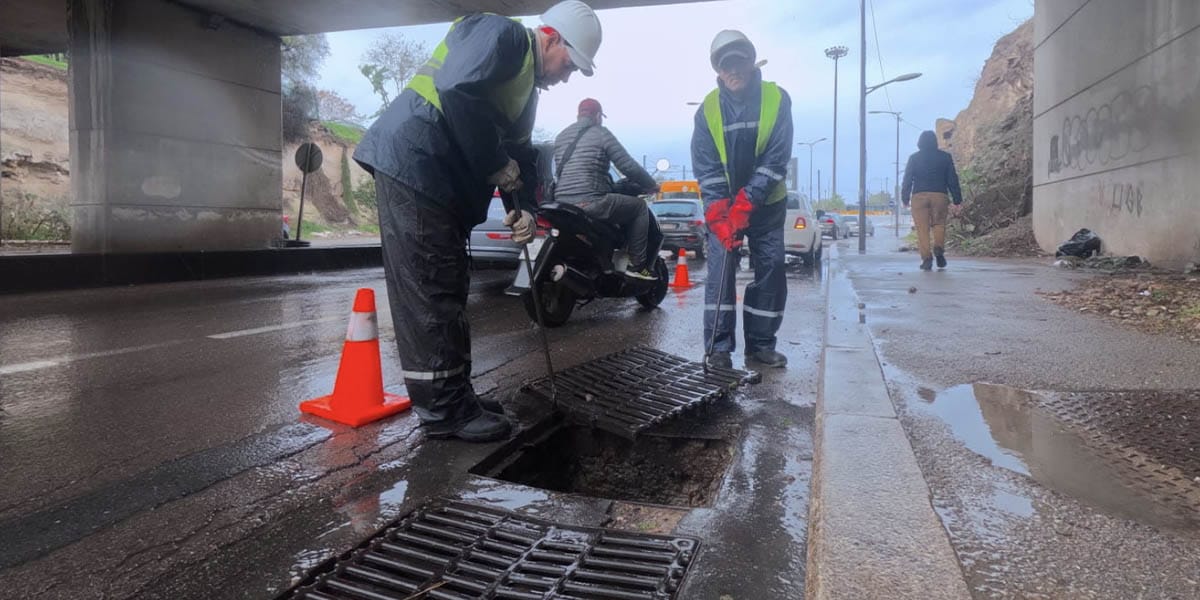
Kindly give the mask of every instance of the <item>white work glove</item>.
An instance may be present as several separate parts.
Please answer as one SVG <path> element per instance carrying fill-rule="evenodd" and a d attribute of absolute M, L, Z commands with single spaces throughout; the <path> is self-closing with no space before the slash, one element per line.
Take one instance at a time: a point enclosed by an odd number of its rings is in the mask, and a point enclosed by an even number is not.
<path fill-rule="evenodd" d="M 509 226 L 513 233 L 512 240 L 517 243 L 523 245 L 528 243 L 533 240 L 536 232 L 536 222 L 534 218 L 528 211 L 520 210 L 513 210 L 506 215 L 503 221 L 504 225 Z"/>
<path fill-rule="evenodd" d="M 503 191 L 509 193 L 517 191 L 522 188 L 522 183 L 520 179 L 520 168 L 515 160 L 510 158 L 506 166 L 490 176 L 488 180 L 489 184 L 497 186 Z"/>

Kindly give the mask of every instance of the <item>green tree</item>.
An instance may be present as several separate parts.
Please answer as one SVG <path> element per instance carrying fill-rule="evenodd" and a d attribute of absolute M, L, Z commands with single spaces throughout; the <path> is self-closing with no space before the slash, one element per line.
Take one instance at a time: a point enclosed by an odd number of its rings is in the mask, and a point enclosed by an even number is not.
<path fill-rule="evenodd" d="M 317 35 L 289 36 L 282 38 L 281 59 L 281 72 L 283 83 L 287 85 L 296 85 L 301 84 L 311 86 L 319 76 L 319 72 L 321 67 L 330 54 L 329 44 L 324 34 Z"/>
<path fill-rule="evenodd" d="M 400 33 L 390 32 L 377 37 L 363 55 L 359 70 L 370 82 L 375 93 L 381 100 L 381 107 L 374 117 L 382 114 L 402 91 L 404 87 L 431 54 L 425 44 L 409 39 Z"/>
<path fill-rule="evenodd" d="M 814 205 L 814 210 L 837 211 L 845 210 L 846 206 L 845 199 L 839 194 L 835 194 L 830 198 L 824 199 Z"/>
<path fill-rule="evenodd" d="M 314 83 L 325 60 L 330 54 L 328 42 L 324 34 L 304 36 L 290 36 L 282 38 L 281 59 L 281 78 L 283 86 L 282 103 L 282 131 L 284 139 L 288 141 L 297 141 L 307 137 L 308 122 L 319 118 L 318 99 Z"/>
<path fill-rule="evenodd" d="M 887 192 L 877 192 L 870 195 L 867 200 L 868 207 L 883 207 L 888 206 L 892 199 L 892 195 Z"/>

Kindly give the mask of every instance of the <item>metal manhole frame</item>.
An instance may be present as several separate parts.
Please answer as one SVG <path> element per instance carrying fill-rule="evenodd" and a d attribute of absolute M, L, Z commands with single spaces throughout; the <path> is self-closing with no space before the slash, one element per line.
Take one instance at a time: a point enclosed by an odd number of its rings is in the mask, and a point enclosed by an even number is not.
<path fill-rule="evenodd" d="M 701 363 L 655 349 L 639 345 L 595 358 L 555 373 L 558 396 L 552 396 L 549 376 L 524 383 L 521 390 L 544 401 L 551 402 L 574 423 L 600 429 L 631 440 L 647 430 L 667 421 L 677 419 L 702 407 L 729 397 L 740 387 L 761 382 L 761 373 L 710 367 L 706 374 Z M 621 361 L 640 361 L 644 363 L 626 373 L 619 369 Z M 667 365 L 670 370 L 665 373 L 647 372 L 652 366 Z M 638 390 L 635 386 L 648 384 L 652 387 Z M 611 393 L 612 398 L 600 396 Z"/>
<path fill-rule="evenodd" d="M 315 594 L 319 597 L 341 598 L 318 590 L 320 586 L 344 572 L 354 561 L 361 560 L 370 552 L 383 545 L 389 534 L 398 531 L 434 511 L 441 509 L 465 509 L 493 515 L 499 518 L 486 532 L 467 545 L 452 559 L 450 567 L 434 570 L 432 580 L 421 581 L 413 592 L 396 592 L 395 600 L 402 600 L 416 593 L 422 598 L 436 598 L 447 595 L 436 592 L 447 573 L 469 559 L 469 551 L 495 529 L 514 522 L 546 529 L 547 533 L 538 538 L 522 557 L 511 563 L 489 587 L 498 590 L 502 583 L 511 576 L 524 559 L 553 534 L 565 532 L 589 537 L 586 548 L 579 556 L 580 561 L 591 557 L 593 551 L 607 542 L 645 548 L 656 543 L 673 546 L 677 550 L 671 561 L 661 568 L 668 572 L 663 581 L 671 588 L 664 592 L 646 592 L 641 596 L 649 600 L 676 600 L 692 572 L 691 568 L 701 551 L 702 543 L 700 538 L 643 533 L 597 527 L 569 525 L 531 516 L 511 510 L 450 498 L 439 497 L 425 501 L 371 534 L 352 548 L 325 560 L 305 573 L 301 579 L 277 596 L 277 600 L 297 600 Z M 574 598 L 574 596 L 560 596 L 552 589 L 543 593 L 542 598 Z M 574 571 L 562 576 L 560 586 L 569 582 L 568 578 Z M 609 597 L 618 598 L 622 590 L 615 590 Z M 624 590 L 631 597 L 639 592 Z M 647 561 L 644 569 L 652 568 Z"/>

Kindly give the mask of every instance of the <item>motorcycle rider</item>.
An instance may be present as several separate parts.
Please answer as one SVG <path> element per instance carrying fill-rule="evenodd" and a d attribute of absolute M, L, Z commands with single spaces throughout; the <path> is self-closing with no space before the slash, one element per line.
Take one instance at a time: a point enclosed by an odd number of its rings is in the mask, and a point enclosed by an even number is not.
<path fill-rule="evenodd" d="M 647 256 L 647 242 L 650 214 L 647 203 L 635 195 L 655 192 L 658 186 L 652 176 L 634 160 L 611 132 L 602 125 L 605 115 L 599 102 L 588 97 L 579 104 L 577 121 L 560 132 L 556 138 L 554 155 L 556 167 L 559 171 L 554 197 L 555 201 L 572 204 L 581 208 L 591 217 L 619 227 L 625 234 L 629 259 L 625 275 L 635 279 L 653 280 L 657 277 L 650 270 L 652 257 Z M 614 165 L 625 178 L 615 184 L 610 174 L 610 165 Z"/>
<path fill-rule="evenodd" d="M 566 0 L 549 8 L 541 17 L 543 26 L 530 30 L 509 17 L 477 13 L 458 19 L 430 58 L 365 135 L 353 157 L 375 178 L 388 296 L 407 390 L 427 435 L 482 442 L 505 438 L 512 428 L 496 400 L 477 396 L 472 386 L 469 326 L 466 311 L 469 283 L 466 243 L 471 227 L 485 220 L 495 187 L 507 195 L 505 224 L 511 227 L 514 241 L 527 244 L 535 233 L 536 152 L 530 142 L 540 90 L 567 80 L 576 69 L 591 77 L 602 34 L 596 13 L 580 0 Z"/>
<path fill-rule="evenodd" d="M 741 236 L 748 237 L 754 281 L 745 288 L 743 312 L 746 360 L 771 367 L 785 367 L 788 359 L 776 350 L 776 334 L 782 322 L 787 294 L 784 247 L 784 223 L 786 219 L 786 190 L 784 181 L 792 147 L 791 101 L 787 93 L 773 82 L 764 81 L 756 64 L 756 49 L 746 36 L 737 30 L 723 30 L 716 35 L 710 47 L 710 63 L 718 75 L 718 88 L 710 92 L 695 115 L 692 147 L 693 166 L 706 208 L 706 222 L 713 235 L 709 236 L 704 321 L 706 347 L 716 330 L 710 366 L 731 368 L 731 353 L 735 348 L 736 310 L 734 269 L 730 269 L 722 282 L 722 265 L 740 259 Z"/>

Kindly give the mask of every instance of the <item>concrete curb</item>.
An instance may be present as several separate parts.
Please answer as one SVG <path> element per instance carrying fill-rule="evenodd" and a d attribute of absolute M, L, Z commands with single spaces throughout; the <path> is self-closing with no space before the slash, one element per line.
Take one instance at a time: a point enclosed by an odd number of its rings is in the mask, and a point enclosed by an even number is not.
<path fill-rule="evenodd" d="M 930 502 L 930 493 L 905 432 L 895 413 L 878 360 L 850 280 L 833 266 L 829 278 L 821 380 L 816 408 L 813 477 L 810 505 L 806 589 L 807 599 L 837 599 L 966 599 L 971 597 L 955 553 Z"/>

